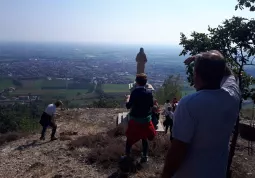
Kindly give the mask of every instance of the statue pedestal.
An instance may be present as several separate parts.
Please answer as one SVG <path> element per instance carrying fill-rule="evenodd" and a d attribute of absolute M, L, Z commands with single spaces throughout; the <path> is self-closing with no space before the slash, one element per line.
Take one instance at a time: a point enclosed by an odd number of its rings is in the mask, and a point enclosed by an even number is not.
<path fill-rule="evenodd" d="M 126 131 L 128 124 L 129 118 L 128 113 L 130 112 L 121 112 L 123 113 L 118 113 L 117 119 L 116 122 L 117 126 L 123 127 L 124 131 Z M 156 131 L 159 132 L 164 132 L 164 128 L 160 120 L 162 119 L 160 119 L 158 124 L 157 127 L 158 127 Z M 129 83 L 129 89 L 131 93 L 134 89 L 135 89 L 136 85 L 135 81 L 134 83 Z M 154 91 L 154 89 L 152 85 L 150 84 L 148 84 L 144 87 L 149 90 Z"/>
<path fill-rule="evenodd" d="M 128 126 L 129 117 L 128 114 L 130 112 L 124 112 L 122 113 L 118 113 L 117 119 L 116 124 L 117 122 L 117 126 L 119 126 L 123 128 L 123 129 L 125 133 Z M 157 126 L 157 130 L 155 131 L 160 132 L 164 132 L 164 128 L 160 120 L 162 119 L 159 119 L 159 122 Z"/>
<path fill-rule="evenodd" d="M 135 89 L 136 85 L 135 81 L 134 83 L 130 83 L 129 85 L 129 89 L 131 93 L 134 89 Z M 151 84 L 147 83 L 145 87 L 148 91 L 149 90 L 154 91 L 155 90 Z"/>

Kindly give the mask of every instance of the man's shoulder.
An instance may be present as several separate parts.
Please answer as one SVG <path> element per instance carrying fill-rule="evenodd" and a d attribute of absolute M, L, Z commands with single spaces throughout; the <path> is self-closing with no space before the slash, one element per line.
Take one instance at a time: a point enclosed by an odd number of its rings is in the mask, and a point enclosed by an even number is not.
<path fill-rule="evenodd" d="M 195 98 L 200 95 L 200 92 L 196 92 L 192 94 L 190 94 L 188 95 L 183 97 L 178 103 L 178 106 L 189 103 L 193 101 L 194 101 Z"/>

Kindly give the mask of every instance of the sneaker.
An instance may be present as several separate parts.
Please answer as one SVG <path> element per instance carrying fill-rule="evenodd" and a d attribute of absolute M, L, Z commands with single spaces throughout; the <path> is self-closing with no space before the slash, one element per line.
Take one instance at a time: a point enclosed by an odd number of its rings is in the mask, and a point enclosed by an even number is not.
<path fill-rule="evenodd" d="M 45 140 L 45 137 L 42 137 L 41 135 L 40 140 Z"/>
<path fill-rule="evenodd" d="M 57 138 L 55 137 L 51 137 L 51 141 L 57 140 Z"/>
<path fill-rule="evenodd" d="M 148 156 L 142 156 L 140 160 L 141 163 L 145 163 L 148 162 Z"/>
<path fill-rule="evenodd" d="M 123 160 L 131 157 L 127 155 L 122 155 L 121 158 L 121 160 Z"/>

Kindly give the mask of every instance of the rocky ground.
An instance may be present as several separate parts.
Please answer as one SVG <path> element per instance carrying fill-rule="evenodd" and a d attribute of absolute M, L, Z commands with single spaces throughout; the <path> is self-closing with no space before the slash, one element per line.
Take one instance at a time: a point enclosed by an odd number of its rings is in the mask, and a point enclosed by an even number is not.
<path fill-rule="evenodd" d="M 12 142 L 4 144 L 0 147 L 0 178 L 36 178 L 40 177 L 45 178 L 91 178 L 102 178 L 111 176 L 117 170 L 119 157 L 124 151 L 125 138 L 122 132 L 116 129 L 116 121 L 114 117 L 117 116 L 117 113 L 125 111 L 124 109 L 74 109 L 72 110 L 60 111 L 60 117 L 56 119 L 58 126 L 58 134 L 59 140 L 51 142 L 49 140 L 41 141 L 37 139 L 41 136 L 36 133 Z M 160 177 L 166 151 L 169 143 L 168 136 L 159 134 L 154 142 L 150 143 L 150 156 L 149 164 L 135 174 L 133 174 L 129 177 L 144 178 L 153 178 Z M 239 138 L 237 150 L 233 165 L 235 178 L 255 177 L 255 157 L 247 155 L 247 142 Z M 139 156 L 140 144 L 134 145 L 134 151 Z M 50 134 L 50 128 L 47 133 Z"/>

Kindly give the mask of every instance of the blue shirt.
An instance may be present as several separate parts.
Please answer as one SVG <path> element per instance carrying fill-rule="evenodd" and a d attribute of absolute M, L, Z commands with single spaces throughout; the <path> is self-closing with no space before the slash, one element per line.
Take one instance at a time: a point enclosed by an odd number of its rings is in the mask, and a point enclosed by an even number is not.
<path fill-rule="evenodd" d="M 225 178 L 228 159 L 228 148 L 230 137 L 239 113 L 240 97 L 241 99 L 239 88 L 233 75 L 229 77 L 225 78 L 221 89 L 215 90 L 202 90 L 183 98 L 179 103 L 177 109 L 174 114 L 173 137 L 176 139 L 188 144 L 188 152 L 184 161 L 179 169 L 173 178 Z"/>
<path fill-rule="evenodd" d="M 143 87 L 136 87 L 132 92 L 130 96 L 130 99 L 128 103 L 126 103 L 126 107 L 127 109 L 131 109 L 130 116 L 140 118 L 146 118 L 151 115 L 151 109 L 153 106 L 153 96 L 151 91 L 146 89 Z"/>

